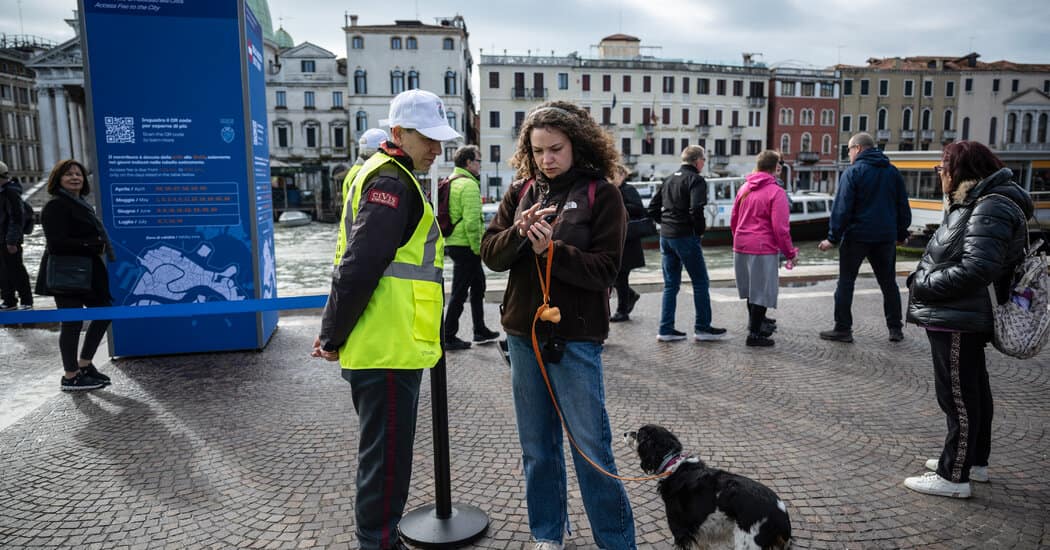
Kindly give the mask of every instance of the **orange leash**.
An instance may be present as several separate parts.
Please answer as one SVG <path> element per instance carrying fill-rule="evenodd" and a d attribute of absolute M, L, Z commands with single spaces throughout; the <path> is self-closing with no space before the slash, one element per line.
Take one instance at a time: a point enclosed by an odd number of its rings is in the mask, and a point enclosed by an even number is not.
<path fill-rule="evenodd" d="M 568 439 L 577 452 L 596 470 L 609 477 L 624 481 L 647 481 L 668 476 L 673 472 L 668 471 L 655 475 L 643 477 L 630 477 L 622 476 L 608 472 L 585 454 L 576 442 L 563 415 L 557 400 L 540 351 L 536 329 L 536 323 L 540 320 L 548 321 L 557 324 L 561 320 L 560 309 L 550 306 L 550 299 L 549 295 L 552 263 L 554 251 L 553 240 L 548 246 L 545 277 L 538 258 L 535 259 L 543 297 L 543 302 L 536 311 L 531 328 L 531 341 L 534 353 L 554 407 Z"/>

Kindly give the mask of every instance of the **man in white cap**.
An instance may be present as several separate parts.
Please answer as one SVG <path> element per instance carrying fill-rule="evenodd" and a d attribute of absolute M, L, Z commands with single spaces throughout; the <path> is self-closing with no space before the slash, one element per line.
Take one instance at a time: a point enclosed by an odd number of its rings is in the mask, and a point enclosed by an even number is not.
<path fill-rule="evenodd" d="M 351 184 L 365 162 L 378 150 L 381 143 L 388 139 L 387 133 L 378 127 L 364 131 L 359 140 L 358 157 L 343 179 L 341 196 L 342 212 L 339 227 L 339 234 L 334 261 L 335 266 L 339 264 L 345 251 L 346 235 L 345 223 L 347 210 L 346 206 Z"/>
<path fill-rule="evenodd" d="M 28 274 L 23 261 L 23 242 L 24 212 L 22 202 L 22 188 L 17 179 L 11 177 L 6 163 L 0 161 L 0 311 L 16 309 L 33 309 L 33 295 Z"/>
<path fill-rule="evenodd" d="M 312 356 L 340 362 L 344 379 L 350 382 L 353 403 L 359 418 L 359 448 L 355 502 L 356 533 L 361 550 L 403 549 L 396 530 L 408 496 L 420 384 L 423 370 L 435 366 L 441 357 L 442 272 L 444 243 L 432 208 L 413 173 L 426 173 L 442 150 L 440 143 L 461 137 L 448 124 L 443 102 L 431 92 L 415 89 L 398 94 L 389 105 L 390 139 L 380 144 L 377 152 L 363 164 L 348 190 L 345 251 L 333 272 L 331 290 L 322 318 L 321 332 L 314 342 Z"/>

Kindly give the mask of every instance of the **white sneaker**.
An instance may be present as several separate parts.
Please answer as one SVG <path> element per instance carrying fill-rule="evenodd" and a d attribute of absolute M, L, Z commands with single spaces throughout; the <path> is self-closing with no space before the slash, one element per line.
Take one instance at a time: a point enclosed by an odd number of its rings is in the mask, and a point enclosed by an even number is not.
<path fill-rule="evenodd" d="M 904 485 L 908 488 L 921 493 L 925 494 L 955 498 L 970 498 L 971 494 L 971 488 L 969 483 L 954 483 L 944 479 L 934 472 L 926 472 L 920 476 L 905 478 Z"/>
<path fill-rule="evenodd" d="M 549 542 L 537 542 L 535 545 L 533 550 L 564 550 L 564 545 L 559 543 Z"/>
<path fill-rule="evenodd" d="M 972 466 L 970 470 L 970 480 L 976 482 L 985 483 L 989 483 L 988 466 Z M 929 470 L 936 472 L 939 462 L 935 457 L 934 459 L 928 459 L 925 463 L 925 467 Z"/>

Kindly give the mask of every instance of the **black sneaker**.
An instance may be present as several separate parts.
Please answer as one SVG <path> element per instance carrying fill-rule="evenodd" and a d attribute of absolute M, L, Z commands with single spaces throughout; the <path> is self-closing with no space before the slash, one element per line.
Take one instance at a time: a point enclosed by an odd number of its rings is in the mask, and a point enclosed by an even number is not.
<path fill-rule="evenodd" d="M 102 388 L 105 384 L 100 380 L 87 376 L 80 372 L 72 379 L 61 376 L 61 391 L 87 391 Z"/>
<path fill-rule="evenodd" d="M 726 337 L 727 330 L 724 328 L 717 328 L 712 326 L 706 329 L 698 330 L 695 331 L 694 336 L 695 340 L 700 341 L 712 341 L 721 340 Z"/>
<path fill-rule="evenodd" d="M 23 303 L 16 308 L 19 310 L 32 310 L 33 308 L 33 304 L 25 304 Z"/>
<path fill-rule="evenodd" d="M 836 330 L 824 331 L 819 333 L 821 339 L 848 343 L 852 343 L 853 341 L 852 331 L 847 330 L 843 331 L 835 329 Z"/>
<path fill-rule="evenodd" d="M 93 364 L 89 364 L 88 366 L 80 368 L 80 373 L 104 383 L 105 385 L 109 385 L 111 382 L 110 377 L 101 373 Z"/>
<path fill-rule="evenodd" d="M 768 347 L 773 346 L 775 342 L 766 335 L 762 334 L 749 334 L 746 340 L 746 346 L 751 347 Z"/>
<path fill-rule="evenodd" d="M 498 340 L 500 333 L 495 331 L 489 330 L 488 328 L 482 327 L 481 329 L 474 332 L 473 338 L 473 342 L 479 344 L 489 343 Z"/>
<path fill-rule="evenodd" d="M 684 340 L 686 337 L 686 333 L 673 329 L 671 329 L 670 333 L 657 335 L 657 340 L 661 342 L 667 342 Z"/>
<path fill-rule="evenodd" d="M 629 321 L 630 319 L 628 314 L 623 312 L 618 311 L 612 315 L 609 320 L 613 323 Z"/>
<path fill-rule="evenodd" d="M 450 337 L 445 343 L 445 351 L 456 351 L 469 349 L 471 347 L 471 343 L 460 339 L 457 337 Z"/>
<path fill-rule="evenodd" d="M 889 341 L 894 342 L 899 342 L 905 339 L 901 328 L 895 328 L 893 329 L 889 329 Z"/>
<path fill-rule="evenodd" d="M 769 319 L 765 319 L 762 323 L 761 330 L 762 333 L 767 333 L 767 335 L 771 334 L 777 330 L 777 326 L 776 322 Z"/>
<path fill-rule="evenodd" d="M 632 290 L 631 295 L 627 297 L 622 309 L 625 315 L 629 315 L 633 310 L 636 304 L 640 298 L 640 294 L 638 292 Z"/>

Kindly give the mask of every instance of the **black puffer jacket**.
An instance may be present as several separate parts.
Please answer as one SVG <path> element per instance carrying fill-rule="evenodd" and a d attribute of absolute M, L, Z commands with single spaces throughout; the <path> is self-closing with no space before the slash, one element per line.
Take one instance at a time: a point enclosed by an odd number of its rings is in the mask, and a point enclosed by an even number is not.
<path fill-rule="evenodd" d="M 1028 194 L 1012 181 L 1012 172 L 1005 168 L 979 182 L 961 182 L 951 195 L 948 210 L 942 223 L 930 240 L 916 270 L 908 279 L 910 293 L 907 320 L 921 326 L 941 328 L 964 332 L 991 333 L 993 329 L 991 306 L 986 287 L 995 281 L 999 303 L 1006 299 L 1013 267 L 1023 258 L 1027 230 L 1026 219 L 1032 216 L 1034 206 Z M 1024 214 L 1024 220 L 1007 201 L 1012 201 Z"/>

